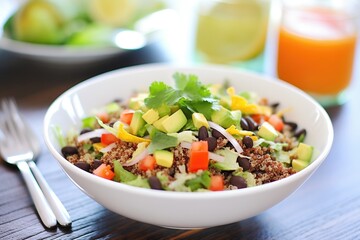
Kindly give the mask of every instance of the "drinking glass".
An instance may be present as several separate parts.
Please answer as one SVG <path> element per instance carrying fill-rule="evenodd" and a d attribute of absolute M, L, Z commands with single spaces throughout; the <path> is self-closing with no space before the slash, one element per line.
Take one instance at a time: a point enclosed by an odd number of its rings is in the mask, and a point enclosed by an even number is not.
<path fill-rule="evenodd" d="M 195 61 L 225 64 L 233 64 L 252 68 L 261 71 L 263 58 L 263 52 L 267 35 L 267 30 L 270 8 L 270 0 L 204 0 L 200 2 L 197 14 L 197 22 L 195 46 Z"/>
<path fill-rule="evenodd" d="M 279 31 L 278 40 L 277 73 L 278 77 L 296 86 L 309 93 L 325 107 L 339 105 L 345 102 L 348 96 L 347 91 L 352 80 L 358 34 L 358 17 L 360 13 L 360 6 L 359 1 L 354 0 L 282 0 L 282 16 Z"/>

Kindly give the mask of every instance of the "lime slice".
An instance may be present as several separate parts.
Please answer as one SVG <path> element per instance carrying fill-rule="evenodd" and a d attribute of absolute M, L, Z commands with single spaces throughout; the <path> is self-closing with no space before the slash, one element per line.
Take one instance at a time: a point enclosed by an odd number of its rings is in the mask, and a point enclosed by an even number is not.
<path fill-rule="evenodd" d="M 244 1 L 220 1 L 207 12 L 200 12 L 198 23 L 196 44 L 197 48 L 209 61 L 221 63 L 232 62 L 240 60 L 246 60 L 254 57 L 263 51 L 266 37 L 269 11 L 269 5 L 267 1 L 242 0 Z"/>
<path fill-rule="evenodd" d="M 125 26 L 132 21 L 136 12 L 136 7 L 133 2 L 134 1 L 128 0 L 89 0 L 89 14 L 92 19 L 97 22 L 100 23 L 115 27 L 120 27 Z"/>
<path fill-rule="evenodd" d="M 56 8 L 51 3 L 44 0 L 33 0 L 29 1 L 24 5 L 17 11 L 12 19 L 13 21 L 12 25 L 14 35 L 17 40 L 36 43 L 45 44 L 58 44 L 63 41 L 61 29 L 64 20 L 62 16 Z"/>

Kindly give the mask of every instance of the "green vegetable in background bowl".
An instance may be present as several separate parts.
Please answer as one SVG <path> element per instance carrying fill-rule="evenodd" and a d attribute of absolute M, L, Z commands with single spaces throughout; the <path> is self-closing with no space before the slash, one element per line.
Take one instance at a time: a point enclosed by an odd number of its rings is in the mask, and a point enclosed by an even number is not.
<path fill-rule="evenodd" d="M 110 46 L 112 43 L 111 38 L 115 32 L 121 29 L 132 29 L 138 20 L 165 7 L 161 0 L 148 1 L 145 5 L 141 0 L 91 0 L 87 1 L 81 0 L 30 0 L 20 7 L 7 21 L 4 26 L 4 30 L 5 36 L 11 39 L 21 41 L 40 44 L 63 45 L 74 45 L 78 46 L 83 45 Z"/>
<path fill-rule="evenodd" d="M 44 0 L 34 0 L 29 2 L 21 8 L 19 10 L 10 20 L 12 23 L 10 24 L 12 32 L 12 37 L 18 40 L 36 43 L 51 44 L 59 44 L 63 42 L 62 27 L 64 23 L 64 19 L 56 7 L 49 2 Z"/>

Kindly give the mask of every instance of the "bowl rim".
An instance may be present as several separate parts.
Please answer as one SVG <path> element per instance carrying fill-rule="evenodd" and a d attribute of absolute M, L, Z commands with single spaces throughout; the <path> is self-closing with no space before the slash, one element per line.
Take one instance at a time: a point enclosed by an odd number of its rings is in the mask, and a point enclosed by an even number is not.
<path fill-rule="evenodd" d="M 282 187 L 291 183 L 296 182 L 301 178 L 306 177 L 302 184 L 310 177 L 326 158 L 330 151 L 333 143 L 334 132 L 331 120 L 324 108 L 310 96 L 298 88 L 282 80 L 270 76 L 228 66 L 212 64 L 185 64 L 163 63 L 151 63 L 121 68 L 97 75 L 75 85 L 63 93 L 55 99 L 46 112 L 44 119 L 43 132 L 45 142 L 49 150 L 60 165 L 64 164 L 68 167 L 71 167 L 76 173 L 81 175 L 88 181 L 93 181 L 102 186 L 120 190 L 133 194 L 138 194 L 146 196 L 150 196 L 171 199 L 208 199 L 209 197 L 217 199 L 243 195 L 254 194 L 260 191 L 269 190 Z M 95 84 L 103 80 L 115 75 L 131 74 L 140 71 L 161 71 L 170 69 L 176 70 L 194 70 L 198 71 L 217 70 L 224 72 L 229 71 L 237 74 L 251 77 L 260 78 L 264 81 L 272 81 L 273 84 L 282 86 L 296 92 L 313 104 L 324 118 L 328 135 L 325 142 L 324 150 L 313 160 L 311 164 L 301 171 L 282 179 L 261 185 L 243 189 L 239 191 L 230 191 L 206 192 L 188 192 L 160 191 L 131 186 L 121 183 L 105 179 L 98 177 L 75 166 L 66 160 L 55 148 L 51 143 L 48 129 L 51 127 L 49 122 L 56 109 L 65 97 L 74 93 L 90 84 Z M 61 165 L 61 169 L 66 172 Z"/>

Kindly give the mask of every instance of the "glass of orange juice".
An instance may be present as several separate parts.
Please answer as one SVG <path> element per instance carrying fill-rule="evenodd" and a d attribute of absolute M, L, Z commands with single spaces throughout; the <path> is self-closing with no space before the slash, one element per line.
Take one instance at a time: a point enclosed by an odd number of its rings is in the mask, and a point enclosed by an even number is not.
<path fill-rule="evenodd" d="M 262 55 L 266 41 L 268 21 L 270 9 L 270 4 L 271 0 L 202 0 L 198 6 L 197 17 L 197 23 L 195 41 L 195 61 L 223 64 L 231 64 L 243 66 L 248 66 L 254 70 L 261 70 Z M 255 59 L 252 64 L 248 62 Z"/>
<path fill-rule="evenodd" d="M 288 82 L 298 87 L 307 92 L 320 102 L 324 107 L 338 105 L 344 103 L 347 99 L 347 90 L 351 82 L 353 72 L 358 33 L 358 16 L 360 13 L 360 6 L 359 1 L 345 0 L 328 0 L 324 1 L 318 0 L 282 0 L 282 17 L 279 30 L 277 66 L 277 73 L 279 78 Z"/>

